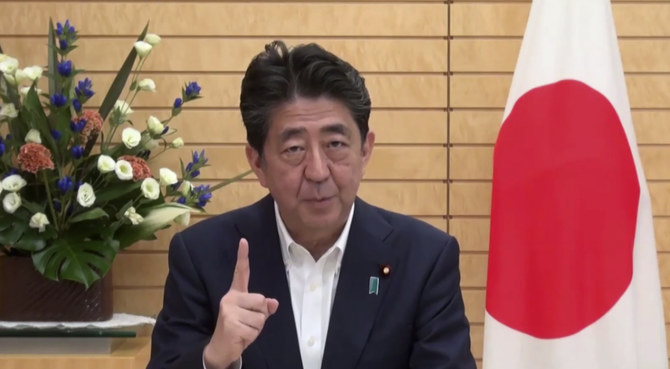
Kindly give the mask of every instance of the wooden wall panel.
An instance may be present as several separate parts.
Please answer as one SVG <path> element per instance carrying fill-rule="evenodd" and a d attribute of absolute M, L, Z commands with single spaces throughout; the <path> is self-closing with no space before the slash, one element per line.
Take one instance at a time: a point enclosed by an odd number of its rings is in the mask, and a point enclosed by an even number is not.
<path fill-rule="evenodd" d="M 292 36 L 411 36 L 416 37 L 445 36 L 447 31 L 446 10 L 444 4 L 397 4 L 347 3 L 276 3 L 272 4 L 254 3 L 193 2 L 186 6 L 177 2 L 153 3 L 76 1 L 53 3 L 32 1 L 3 3 L 3 10 L 0 14 L 0 24 L 12 24 L 2 31 L 8 35 L 35 35 L 46 34 L 49 16 L 58 21 L 68 19 L 87 35 L 116 35 L 137 36 L 151 17 L 151 32 L 167 36 Z"/>
<path fill-rule="evenodd" d="M 447 43 L 439 39 L 341 39 L 319 38 L 290 38 L 285 41 L 291 45 L 315 42 L 349 62 L 362 72 L 447 72 Z M 144 71 L 199 72 L 244 72 L 252 58 L 263 50 L 264 46 L 272 40 L 271 38 L 196 38 L 180 36 L 166 36 L 152 52 L 144 67 Z M 83 36 L 78 42 L 79 48 L 71 56 L 76 67 L 92 71 L 114 72 L 121 66 L 137 37 L 91 37 Z M 45 35 L 27 37 L 0 39 L 5 52 L 20 55 L 25 64 L 40 64 L 46 61 Z M 182 54 L 189 55 L 189 58 L 176 58 L 172 56 Z"/>
<path fill-rule="evenodd" d="M 489 245 L 490 221 L 489 217 L 455 217 L 449 220 L 449 232 L 456 237 L 459 241 L 461 248 L 464 252 L 472 251 L 481 252 L 487 252 Z"/>

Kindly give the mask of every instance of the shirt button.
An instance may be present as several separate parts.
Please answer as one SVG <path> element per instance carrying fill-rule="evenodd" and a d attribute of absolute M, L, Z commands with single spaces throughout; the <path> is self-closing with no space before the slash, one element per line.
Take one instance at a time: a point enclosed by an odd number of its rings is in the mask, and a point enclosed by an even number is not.
<path fill-rule="evenodd" d="M 310 286 L 310 291 L 313 292 L 318 288 L 318 284 L 316 283 L 311 283 Z"/>
<path fill-rule="evenodd" d="M 310 337 L 307 342 L 308 346 L 312 347 L 315 343 L 315 341 L 314 337 Z"/>

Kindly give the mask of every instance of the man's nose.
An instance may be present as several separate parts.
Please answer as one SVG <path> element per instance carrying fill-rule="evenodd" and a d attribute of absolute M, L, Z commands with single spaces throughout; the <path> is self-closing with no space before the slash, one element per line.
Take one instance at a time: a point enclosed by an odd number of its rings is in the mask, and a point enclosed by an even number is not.
<path fill-rule="evenodd" d="M 311 150 L 308 154 L 305 170 L 305 177 L 309 180 L 315 182 L 323 182 L 329 177 L 330 173 L 330 169 L 328 165 L 328 160 L 325 154 L 320 150 Z"/>

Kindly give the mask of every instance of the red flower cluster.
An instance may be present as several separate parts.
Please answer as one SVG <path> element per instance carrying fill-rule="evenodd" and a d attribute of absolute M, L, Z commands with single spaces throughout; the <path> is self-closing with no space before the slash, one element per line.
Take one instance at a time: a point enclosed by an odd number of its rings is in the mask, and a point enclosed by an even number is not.
<path fill-rule="evenodd" d="M 146 178 L 151 177 L 151 171 L 148 165 L 144 159 L 137 157 L 129 155 L 119 156 L 119 160 L 124 160 L 130 163 L 133 171 L 133 180 L 138 181 Z"/>
<path fill-rule="evenodd" d="M 103 120 L 99 113 L 93 110 L 84 110 L 78 119 L 82 119 L 86 120 L 86 124 L 80 134 L 83 142 L 87 142 L 91 136 L 99 134 L 102 130 Z"/>
<path fill-rule="evenodd" d="M 21 170 L 36 174 L 39 170 L 48 169 L 54 169 L 54 164 L 51 157 L 51 153 L 47 148 L 40 144 L 34 143 L 25 143 L 19 150 L 17 157 L 18 164 Z"/>

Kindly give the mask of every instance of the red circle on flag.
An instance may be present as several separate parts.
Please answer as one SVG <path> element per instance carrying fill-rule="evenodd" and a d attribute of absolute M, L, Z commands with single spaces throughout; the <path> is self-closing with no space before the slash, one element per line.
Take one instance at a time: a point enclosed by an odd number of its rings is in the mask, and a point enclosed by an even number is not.
<path fill-rule="evenodd" d="M 501 128 L 495 149 L 491 217 L 491 226 L 486 309 L 492 317 L 511 328 L 539 338 L 557 338 L 574 334 L 593 323 L 610 310 L 627 288 L 632 278 L 633 248 L 640 190 L 636 169 L 629 144 L 615 109 L 605 96 L 581 82 L 566 80 L 531 90 L 519 98 Z"/>

